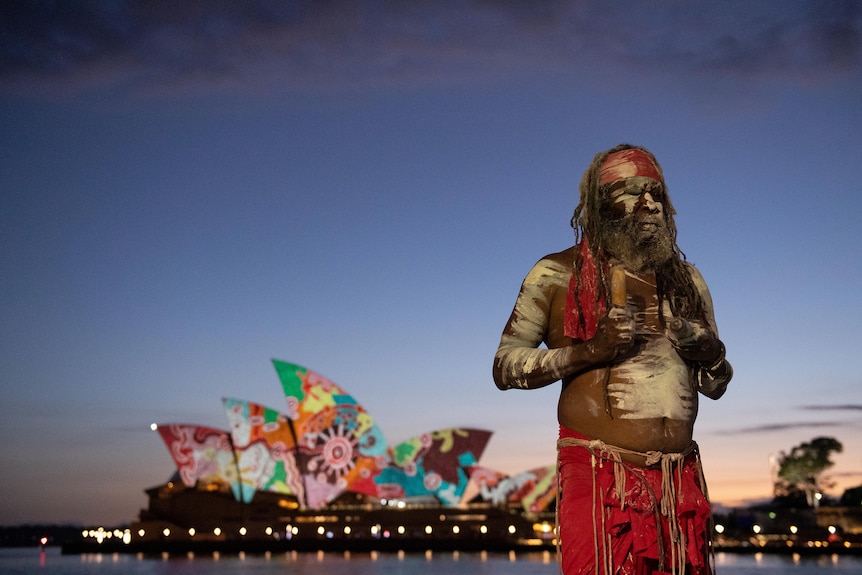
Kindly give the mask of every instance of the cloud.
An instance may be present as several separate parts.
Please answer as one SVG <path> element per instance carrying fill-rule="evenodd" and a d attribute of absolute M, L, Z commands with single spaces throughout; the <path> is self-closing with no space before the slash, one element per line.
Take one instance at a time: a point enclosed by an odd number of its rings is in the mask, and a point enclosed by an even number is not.
<path fill-rule="evenodd" d="M 838 404 L 834 405 L 813 405 L 800 407 L 804 410 L 817 411 L 862 411 L 862 405 L 856 404 Z"/>
<path fill-rule="evenodd" d="M 780 4 L 739 1 L 708 5 L 677 0 L 631 5 L 553 0 L 525 3 L 503 0 L 390 2 L 300 1 L 248 0 L 244 2 L 194 0 L 113 2 L 8 0 L 0 5 L 0 89 L 8 91 L 118 89 L 159 94 L 206 90 L 254 90 L 259 91 L 355 89 L 493 80 L 502 76 L 552 71 L 585 82 L 644 75 L 690 75 L 722 81 L 778 78 L 808 83 L 858 73 L 862 65 L 862 8 L 852 1 L 789 0 Z"/>
<path fill-rule="evenodd" d="M 784 431 L 796 429 L 817 428 L 842 427 L 846 424 L 842 422 L 794 422 L 790 423 L 785 423 L 767 424 L 725 431 L 720 433 L 730 435 L 767 433 L 779 431 Z"/>
<path fill-rule="evenodd" d="M 862 476 L 862 471 L 844 471 L 840 472 L 830 472 L 828 476 L 832 478 L 845 477 L 855 477 Z"/>

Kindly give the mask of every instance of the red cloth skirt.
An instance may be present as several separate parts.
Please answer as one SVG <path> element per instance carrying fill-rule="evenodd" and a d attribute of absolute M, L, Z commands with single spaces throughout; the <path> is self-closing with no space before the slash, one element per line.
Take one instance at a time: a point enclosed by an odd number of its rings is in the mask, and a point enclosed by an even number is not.
<path fill-rule="evenodd" d="M 560 490 L 558 516 L 562 567 L 564 575 L 587 574 L 635 574 L 688 573 L 692 575 L 712 574 L 710 563 L 710 535 L 711 513 L 696 447 L 682 459 L 664 471 L 660 468 L 642 468 L 614 460 L 614 447 L 565 446 L 558 451 L 558 467 Z M 670 510 L 662 513 L 663 475 L 670 475 L 663 491 L 671 490 Z M 590 441 L 585 437 L 561 426 L 560 437 Z"/>

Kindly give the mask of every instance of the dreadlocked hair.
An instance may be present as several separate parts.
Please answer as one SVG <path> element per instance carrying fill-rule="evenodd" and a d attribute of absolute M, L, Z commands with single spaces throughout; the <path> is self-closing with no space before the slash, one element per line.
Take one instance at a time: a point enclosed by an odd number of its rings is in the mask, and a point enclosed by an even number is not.
<path fill-rule="evenodd" d="M 597 311 L 598 300 L 610 292 L 609 273 L 605 251 L 610 230 L 604 223 L 605 211 L 609 204 L 609 185 L 599 185 L 600 169 L 609 155 L 622 150 L 637 149 L 649 155 L 663 180 L 662 170 L 652 153 L 642 147 L 628 144 L 620 144 L 606 151 L 596 154 L 590 166 L 583 175 L 579 186 L 580 200 L 571 219 L 577 245 L 586 240 L 597 269 L 597 289 L 592 290 L 595 295 L 594 306 Z M 659 303 L 659 318 L 661 325 L 665 326 L 662 302 L 667 301 L 673 316 L 707 321 L 703 301 L 685 266 L 686 257 L 677 244 L 677 229 L 673 217 L 676 213 L 666 192 L 663 203 L 664 215 L 671 240 L 673 256 L 656 269 L 656 286 Z M 576 293 L 580 293 L 582 257 L 581 250 L 575 250 L 574 271 Z M 584 317 L 580 298 L 575 298 L 581 323 Z"/>

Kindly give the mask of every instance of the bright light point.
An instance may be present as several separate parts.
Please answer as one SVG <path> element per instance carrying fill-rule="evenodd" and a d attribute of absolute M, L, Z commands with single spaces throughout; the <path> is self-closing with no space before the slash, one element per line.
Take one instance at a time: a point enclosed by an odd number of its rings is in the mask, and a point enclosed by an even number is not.
<path fill-rule="evenodd" d="M 344 532 L 344 534 L 349 535 L 351 532 L 351 527 L 349 526 L 345 526 L 343 530 Z"/>
<path fill-rule="evenodd" d="M 158 429 L 158 424 L 154 423 L 151 423 L 150 425 L 150 429 L 153 431 L 157 431 Z"/>
<path fill-rule="evenodd" d="M 170 535 L 171 532 L 169 528 L 165 528 L 163 531 L 163 535 L 166 537 Z"/>
<path fill-rule="evenodd" d="M 425 528 L 425 533 L 427 534 L 431 534 L 433 530 L 433 528 L 429 525 L 428 524 Z"/>
<path fill-rule="evenodd" d="M 513 525 L 509 525 L 508 527 L 508 531 L 510 534 L 514 534 L 516 531 L 516 527 Z"/>
<path fill-rule="evenodd" d="M 222 532 L 220 528 L 216 527 L 213 532 L 215 536 L 219 536 L 221 533 Z"/>
<path fill-rule="evenodd" d="M 756 524 L 752 526 L 752 530 L 755 534 L 759 534 L 761 531 L 761 526 L 757 524 Z"/>
<path fill-rule="evenodd" d="M 194 536 L 196 532 L 195 528 L 192 527 L 188 529 L 188 532 L 190 536 L 194 537 Z"/>
<path fill-rule="evenodd" d="M 725 529 L 723 525 L 721 524 L 717 524 L 716 523 L 715 528 L 716 533 L 722 534 L 723 533 Z"/>
<path fill-rule="evenodd" d="M 793 525 L 789 527 L 789 529 L 792 534 L 796 534 L 798 531 L 798 530 L 797 526 Z"/>
<path fill-rule="evenodd" d="M 835 526 L 834 525 L 830 525 L 828 528 L 828 532 L 831 534 L 835 534 L 837 530 Z"/>
<path fill-rule="evenodd" d="M 239 530 L 239 534 L 245 536 L 247 532 L 247 530 L 245 527 L 241 527 Z"/>

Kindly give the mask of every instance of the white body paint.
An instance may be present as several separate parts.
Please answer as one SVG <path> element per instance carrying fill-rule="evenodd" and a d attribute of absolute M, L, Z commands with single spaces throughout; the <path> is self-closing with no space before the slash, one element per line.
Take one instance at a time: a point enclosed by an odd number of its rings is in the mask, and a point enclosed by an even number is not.
<path fill-rule="evenodd" d="M 666 418 L 676 420 L 689 420 L 693 418 L 696 407 L 696 399 L 689 380 L 688 368 L 678 356 L 669 340 L 661 336 L 651 338 L 638 355 L 626 360 L 611 370 L 611 378 L 608 388 L 608 394 L 614 407 L 622 412 L 619 416 L 623 419 L 645 419 Z"/>
<path fill-rule="evenodd" d="M 513 331 L 518 336 L 503 334 L 497 354 L 497 360 L 503 367 L 503 375 L 509 387 L 520 388 L 529 387 L 524 375 L 539 370 L 562 372 L 563 366 L 559 364 L 561 359 L 559 350 L 550 350 L 538 348 L 544 337 L 546 313 L 539 303 L 547 307 L 551 303 L 544 300 L 549 286 L 557 286 L 567 289 L 572 268 L 544 258 L 532 268 L 524 280 L 512 320 Z"/>
<path fill-rule="evenodd" d="M 635 311 L 639 347 L 636 354 L 611 368 L 606 389 L 606 398 L 620 419 L 667 419 L 679 421 L 692 421 L 697 411 L 696 389 L 688 367 L 678 355 L 672 343 L 658 327 L 658 310 L 654 302 L 646 308 Z M 542 373 L 551 378 L 567 375 L 565 349 L 544 349 L 541 345 L 546 333 L 550 303 L 547 293 L 566 293 L 571 275 L 571 265 L 544 258 L 534 266 L 524 280 L 511 320 L 512 331 L 503 333 L 495 359 L 496 365 L 500 370 L 504 388 L 528 388 L 532 374 Z M 701 292 L 710 322 L 712 324 L 712 304 L 703 279 L 694 267 L 688 267 L 696 288 Z M 597 397 L 584 396 L 581 400 L 588 402 L 587 410 L 596 417 L 608 407 L 596 403 Z M 627 272 L 627 282 L 645 281 L 634 274 Z M 669 306 L 664 302 L 663 318 L 671 318 Z"/>
<path fill-rule="evenodd" d="M 674 420 L 693 420 L 697 407 L 697 400 L 691 384 L 688 368 L 676 352 L 671 341 L 653 327 L 659 325 L 657 305 L 650 305 L 645 309 L 634 313 L 638 327 L 637 340 L 644 342 L 636 355 L 623 361 L 611 369 L 610 379 L 607 390 L 613 406 L 622 412 L 621 419 L 647 419 L 666 418 Z M 627 271 L 628 282 L 645 282 L 642 278 Z M 662 311 L 665 318 L 672 317 L 669 303 L 664 302 Z M 648 288 L 654 292 L 655 286 L 650 284 Z"/>

